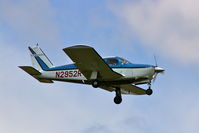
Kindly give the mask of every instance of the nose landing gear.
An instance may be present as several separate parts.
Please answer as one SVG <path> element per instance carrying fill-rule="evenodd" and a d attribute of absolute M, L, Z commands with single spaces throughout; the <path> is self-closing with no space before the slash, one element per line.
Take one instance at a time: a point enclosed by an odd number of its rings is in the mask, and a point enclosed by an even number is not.
<path fill-rule="evenodd" d="M 146 94 L 148 95 L 152 95 L 153 91 L 150 87 L 146 90 Z"/>
<path fill-rule="evenodd" d="M 151 88 L 151 83 L 149 83 L 149 87 L 146 91 L 147 96 L 148 95 L 152 95 L 153 91 Z"/>
<path fill-rule="evenodd" d="M 120 104 L 122 102 L 121 89 L 120 88 L 116 88 L 115 93 L 116 91 L 116 95 L 114 99 L 115 104 Z"/>

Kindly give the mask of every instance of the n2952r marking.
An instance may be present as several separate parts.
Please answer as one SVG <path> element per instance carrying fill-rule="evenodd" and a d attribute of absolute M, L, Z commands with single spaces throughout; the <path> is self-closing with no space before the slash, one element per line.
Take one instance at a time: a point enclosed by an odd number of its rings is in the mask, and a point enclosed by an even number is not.
<path fill-rule="evenodd" d="M 72 70 L 68 71 L 57 71 L 55 75 L 56 78 L 60 78 L 73 77 L 80 77 L 82 75 L 80 71 L 78 70 Z"/>

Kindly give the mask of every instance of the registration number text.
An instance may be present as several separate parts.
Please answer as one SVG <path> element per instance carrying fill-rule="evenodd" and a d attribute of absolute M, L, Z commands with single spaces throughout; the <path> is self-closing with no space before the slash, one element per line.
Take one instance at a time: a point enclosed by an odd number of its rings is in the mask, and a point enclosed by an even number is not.
<path fill-rule="evenodd" d="M 57 71 L 56 74 L 56 78 L 60 78 L 71 77 L 80 77 L 82 75 L 80 71 L 78 70 L 72 70 L 68 71 Z"/>

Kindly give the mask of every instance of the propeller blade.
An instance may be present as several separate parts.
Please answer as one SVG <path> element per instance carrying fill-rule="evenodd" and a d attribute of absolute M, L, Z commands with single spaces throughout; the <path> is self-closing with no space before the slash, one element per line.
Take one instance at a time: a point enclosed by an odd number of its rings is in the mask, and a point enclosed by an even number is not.
<path fill-rule="evenodd" d="M 154 55 L 155 66 L 157 67 L 158 66 L 156 56 Z"/>

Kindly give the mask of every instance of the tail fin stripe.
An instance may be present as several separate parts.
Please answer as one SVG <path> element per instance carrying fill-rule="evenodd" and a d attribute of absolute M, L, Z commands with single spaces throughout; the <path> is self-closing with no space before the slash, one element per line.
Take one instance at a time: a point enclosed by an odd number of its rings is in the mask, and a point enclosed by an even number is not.
<path fill-rule="evenodd" d="M 30 52 L 31 50 L 32 56 L 34 56 L 40 66 L 43 70 L 49 70 L 49 68 L 38 55 L 34 52 L 32 48 L 29 47 Z"/>

